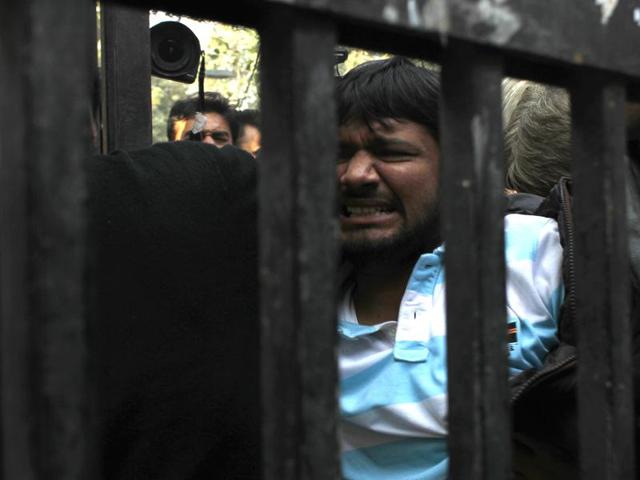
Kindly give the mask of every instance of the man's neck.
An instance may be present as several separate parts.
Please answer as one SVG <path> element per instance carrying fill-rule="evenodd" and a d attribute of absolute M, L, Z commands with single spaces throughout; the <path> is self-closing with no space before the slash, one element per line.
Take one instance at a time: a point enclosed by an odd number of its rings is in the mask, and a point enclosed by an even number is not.
<path fill-rule="evenodd" d="M 354 307 L 359 324 L 372 325 L 391 320 L 397 320 L 400 304 L 406 288 L 407 283 L 417 259 L 413 257 L 402 262 L 362 266 L 355 271 L 355 286 L 353 294 Z"/>

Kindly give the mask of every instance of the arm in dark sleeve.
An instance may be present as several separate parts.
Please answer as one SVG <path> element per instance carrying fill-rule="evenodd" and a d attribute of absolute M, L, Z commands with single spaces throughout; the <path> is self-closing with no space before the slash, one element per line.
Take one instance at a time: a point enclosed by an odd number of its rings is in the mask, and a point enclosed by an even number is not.
<path fill-rule="evenodd" d="M 96 407 L 102 452 L 103 473 L 106 479 L 141 479 L 258 478 L 259 433 L 258 402 L 258 306 L 255 177 L 255 159 L 233 147 L 218 148 L 197 142 L 157 144 L 147 149 L 95 157 L 88 166 L 90 230 L 95 260 L 91 276 L 95 281 L 96 312 L 90 312 L 89 336 L 94 360 L 94 382 L 100 402 Z"/>

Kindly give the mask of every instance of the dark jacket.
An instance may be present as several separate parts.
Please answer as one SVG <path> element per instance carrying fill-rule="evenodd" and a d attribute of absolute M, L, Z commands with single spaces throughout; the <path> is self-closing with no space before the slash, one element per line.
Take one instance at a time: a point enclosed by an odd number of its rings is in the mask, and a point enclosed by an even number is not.
<path fill-rule="evenodd" d="M 105 480 L 250 479 L 259 478 L 259 447 L 258 306 L 255 174 L 255 159 L 235 147 L 218 148 L 198 142 L 162 143 L 141 151 L 123 152 L 92 158 L 88 166 L 91 231 L 97 262 L 91 275 L 95 278 L 97 310 L 90 313 L 89 337 L 93 364 L 93 380 L 99 403 L 94 406 L 102 470 Z"/>
<path fill-rule="evenodd" d="M 509 199 L 509 212 L 528 213 L 554 218 L 558 221 L 564 251 L 563 260 L 563 274 L 566 296 L 561 313 L 558 333 L 560 345 L 549 354 L 542 369 L 538 371 L 527 372 L 511 380 L 514 441 L 514 470 L 521 475 L 515 478 L 544 479 L 565 479 L 578 478 L 577 369 L 577 354 L 575 332 L 577 326 L 574 269 L 574 246 L 570 183 L 569 179 L 562 179 L 545 199 L 529 195 L 517 195 Z M 630 241 L 631 307 L 630 314 L 632 337 L 633 371 L 635 387 L 635 409 L 639 412 L 640 364 L 640 285 L 637 278 L 640 267 L 640 253 L 634 251 L 640 244 L 640 230 L 634 223 L 640 209 L 640 178 L 637 165 L 631 163 L 628 204 L 629 237 Z M 640 433 L 636 420 L 636 438 L 640 438 Z"/>
<path fill-rule="evenodd" d="M 577 439 L 576 376 L 577 354 L 575 346 L 573 309 L 575 305 L 574 279 L 569 278 L 570 263 L 574 261 L 569 238 L 572 233 L 565 228 L 571 222 L 569 182 L 564 179 L 555 187 L 547 198 L 525 193 L 514 194 L 507 197 L 507 213 L 533 214 L 553 218 L 558 222 L 563 250 L 563 278 L 565 286 L 565 300 L 562 307 L 558 329 L 560 345 L 549 353 L 542 369 L 526 371 L 510 380 L 513 421 L 513 466 L 517 478 L 536 479 L 565 479 L 578 478 L 577 463 Z"/>

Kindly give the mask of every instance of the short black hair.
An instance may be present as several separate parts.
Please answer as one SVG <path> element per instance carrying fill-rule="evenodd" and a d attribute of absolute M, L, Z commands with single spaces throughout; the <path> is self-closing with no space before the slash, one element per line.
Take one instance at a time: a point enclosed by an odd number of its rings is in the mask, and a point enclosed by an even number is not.
<path fill-rule="evenodd" d="M 230 105 L 228 99 L 217 92 L 204 92 L 204 112 L 200 113 L 214 112 L 223 116 L 229 125 L 231 131 L 232 143 L 235 143 L 238 136 L 238 123 L 235 117 L 235 111 Z M 170 111 L 167 123 L 167 137 L 169 141 L 173 140 L 175 122 L 178 120 L 191 118 L 195 116 L 196 112 L 200 111 L 200 102 L 198 93 L 187 98 L 175 102 Z"/>
<path fill-rule="evenodd" d="M 349 71 L 345 76 L 338 78 L 336 91 L 337 99 L 339 124 L 343 125 L 353 121 L 363 122 L 368 125 L 388 119 L 412 121 L 425 127 L 437 141 L 439 134 L 439 113 L 440 81 L 438 72 L 417 66 L 405 57 L 396 56 L 389 59 L 366 62 Z"/>
<path fill-rule="evenodd" d="M 235 144 L 245 135 L 245 125 L 251 125 L 260 131 L 260 111 L 253 109 L 248 109 L 244 110 L 235 112 L 235 118 L 238 123 L 238 133 Z"/>
<path fill-rule="evenodd" d="M 259 129 L 260 127 L 260 111 L 253 109 L 247 109 L 236 112 L 236 117 L 240 125 L 244 125 L 246 124 L 251 125 Z"/>

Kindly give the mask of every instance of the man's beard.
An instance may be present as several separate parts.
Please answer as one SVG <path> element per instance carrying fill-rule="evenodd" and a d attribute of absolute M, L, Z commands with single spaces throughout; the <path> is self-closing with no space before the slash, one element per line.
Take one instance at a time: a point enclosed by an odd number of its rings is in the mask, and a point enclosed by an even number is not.
<path fill-rule="evenodd" d="M 342 249 L 345 259 L 356 266 L 365 265 L 371 262 L 384 263 L 400 261 L 432 251 L 441 241 L 438 211 L 430 211 L 416 224 L 410 227 L 405 224 L 395 233 L 385 238 L 369 239 L 365 231 L 359 232 L 364 234 L 343 241 Z"/>

